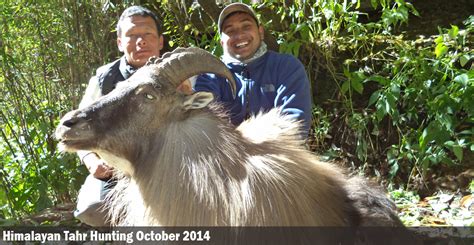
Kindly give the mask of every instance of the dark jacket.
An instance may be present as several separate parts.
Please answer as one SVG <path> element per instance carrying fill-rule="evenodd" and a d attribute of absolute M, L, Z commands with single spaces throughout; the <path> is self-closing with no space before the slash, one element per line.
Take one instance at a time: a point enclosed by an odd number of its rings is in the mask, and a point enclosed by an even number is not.
<path fill-rule="evenodd" d="M 123 81 L 129 78 L 136 70 L 136 69 L 129 65 L 126 60 L 125 56 L 112 62 L 97 69 L 96 76 L 98 80 L 99 86 L 101 90 L 101 94 L 104 95 L 112 91 L 115 87 L 118 82 Z"/>
<path fill-rule="evenodd" d="M 115 88 L 117 83 L 125 80 L 129 78 L 136 70 L 136 69 L 129 65 L 126 60 L 125 56 L 122 57 L 97 69 L 96 75 L 91 78 L 87 87 L 85 93 L 79 106 L 80 109 L 90 104 L 95 101 L 100 97 L 110 92 Z"/>

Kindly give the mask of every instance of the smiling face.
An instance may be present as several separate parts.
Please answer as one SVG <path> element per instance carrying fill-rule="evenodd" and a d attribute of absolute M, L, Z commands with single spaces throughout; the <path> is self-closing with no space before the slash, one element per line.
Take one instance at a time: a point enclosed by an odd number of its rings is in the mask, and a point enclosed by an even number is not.
<path fill-rule="evenodd" d="M 117 39 L 117 44 L 120 51 L 124 53 L 129 64 L 136 68 L 142 67 L 150 57 L 154 56 L 159 57 L 161 49 L 163 48 L 163 36 L 158 33 L 155 21 L 151 17 L 147 16 L 134 15 L 121 20 L 120 26 L 121 30 L 120 36 Z"/>
<path fill-rule="evenodd" d="M 238 12 L 226 18 L 222 25 L 221 42 L 224 52 L 232 57 L 242 61 L 251 58 L 259 48 L 264 36 L 264 30 L 262 26 L 258 26 L 254 18 L 248 14 L 243 12 Z"/>

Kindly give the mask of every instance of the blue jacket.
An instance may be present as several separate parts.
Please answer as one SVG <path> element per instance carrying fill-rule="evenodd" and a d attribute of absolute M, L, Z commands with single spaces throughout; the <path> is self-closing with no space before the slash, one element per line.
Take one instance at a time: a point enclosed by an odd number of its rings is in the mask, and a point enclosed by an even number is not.
<path fill-rule="evenodd" d="M 312 105 L 310 84 L 305 71 L 304 67 L 300 61 L 291 55 L 282 54 L 271 51 L 267 51 L 264 55 L 247 64 L 237 63 L 232 63 L 226 64 L 236 78 L 237 92 L 237 97 L 234 101 L 230 87 L 224 78 L 218 77 L 211 74 L 204 74 L 199 76 L 196 81 L 195 88 L 196 91 L 203 91 L 212 92 L 218 101 L 223 102 L 224 106 L 228 109 L 231 120 L 234 125 L 238 125 L 245 119 L 262 111 L 267 111 L 275 107 L 281 106 L 283 113 L 290 115 L 299 120 L 302 120 L 305 131 L 301 133 L 306 136 L 309 131 L 311 124 L 311 113 Z"/>

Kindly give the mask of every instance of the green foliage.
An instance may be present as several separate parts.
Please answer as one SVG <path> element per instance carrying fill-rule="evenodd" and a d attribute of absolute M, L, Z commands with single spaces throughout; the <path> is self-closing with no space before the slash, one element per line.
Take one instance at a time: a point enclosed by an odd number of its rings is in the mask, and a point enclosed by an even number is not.
<path fill-rule="evenodd" d="M 222 55 L 222 48 L 220 45 L 220 38 L 217 32 L 217 27 L 213 22 L 201 8 L 198 4 L 194 4 L 189 7 L 179 2 L 174 2 L 162 1 L 158 7 L 162 12 L 162 17 L 165 28 L 164 29 L 164 34 L 170 48 L 194 46 L 202 48 L 218 56 Z M 194 21 L 189 22 L 189 18 Z"/>
<path fill-rule="evenodd" d="M 35 3 L 20 1 L 0 1 L 2 23 L 0 28 L 2 35 L 0 46 L 1 73 L 0 86 L 3 96 L 0 100 L 0 130 L 1 134 L 0 149 L 0 218 L 19 218 L 27 214 L 37 212 L 58 203 L 70 202 L 75 199 L 78 189 L 84 178 L 85 169 L 79 168 L 74 156 L 61 154 L 57 151 L 54 136 L 54 129 L 57 124 L 61 114 L 76 106 L 80 98 L 82 90 L 92 71 L 91 66 L 103 62 L 103 57 L 108 57 L 110 49 L 106 43 L 102 43 L 101 35 L 106 36 L 108 32 L 94 33 L 93 29 L 109 30 L 108 21 L 86 22 L 85 18 L 95 17 L 100 11 L 95 11 L 95 6 L 72 2 L 54 2 L 42 1 Z"/>
<path fill-rule="evenodd" d="M 324 145 L 325 139 L 327 136 L 331 127 L 330 118 L 330 117 L 327 112 L 318 107 L 313 107 L 312 116 L 313 114 L 313 122 L 312 120 L 313 125 L 311 127 L 312 132 L 311 133 L 312 137 L 311 138 L 311 144 L 313 148 L 320 149 L 325 148 Z"/>
<path fill-rule="evenodd" d="M 469 189 L 472 195 L 473 193 L 474 195 L 474 180 L 470 182 Z"/>
<path fill-rule="evenodd" d="M 408 168 L 411 177 L 418 175 L 424 178 L 431 167 L 438 164 L 462 163 L 464 152 L 473 150 L 473 132 L 472 128 L 473 116 L 473 72 L 471 66 L 474 57 L 472 47 L 472 17 L 466 21 L 466 30 L 453 25 L 449 30 L 441 30 L 440 35 L 433 40 L 421 38 L 414 40 L 407 40 L 401 35 L 396 36 L 392 34 L 397 26 L 408 23 L 409 14 L 420 15 L 409 2 L 398 1 L 371 1 L 373 8 L 381 8 L 381 19 L 363 24 L 358 20 L 365 13 L 358 11 L 360 1 L 296 1 L 292 6 L 280 6 L 274 1 L 266 1 L 267 7 L 271 8 L 284 18 L 292 19 L 288 31 L 277 33 L 281 51 L 302 57 L 300 51 L 304 48 L 306 55 L 317 55 L 307 49 L 313 49 L 316 43 L 326 62 L 326 68 L 339 88 L 344 107 L 338 116 L 343 116 L 355 139 L 354 154 L 360 162 L 366 163 L 371 155 L 376 155 L 373 159 L 383 158 L 377 152 L 385 153 L 390 168 L 389 175 L 393 177 L 398 174 L 401 168 Z M 366 86 L 370 86 L 369 97 L 366 106 L 355 105 L 355 97 L 363 95 Z M 394 138 L 395 143 L 385 147 L 373 141 L 380 141 L 379 134 Z M 342 67 L 334 62 L 334 58 L 342 53 L 347 56 Z M 391 125 L 387 128 L 387 119 Z M 307 69 L 311 71 L 311 63 Z"/>
<path fill-rule="evenodd" d="M 412 163 L 412 167 L 417 169 L 422 176 L 426 176 L 426 170 L 432 166 L 441 163 L 449 164 L 460 163 L 463 159 L 463 150 L 472 150 L 473 140 L 472 124 L 474 117 L 472 106 L 473 101 L 474 73 L 469 67 L 465 67 L 468 62 L 464 61 L 473 55 L 473 51 L 468 48 L 472 45 L 468 39 L 472 31 L 471 26 L 460 32 L 458 27 L 454 26 L 450 29 L 442 32 L 434 41 L 433 45 L 419 45 L 423 40 L 408 41 L 402 40 L 375 54 L 385 61 L 383 67 L 367 72 L 365 82 L 373 81 L 378 83 L 379 89 L 372 93 L 368 106 L 373 109 L 372 120 L 375 125 L 388 117 L 400 137 L 399 143 L 391 146 L 387 156 L 392 169 L 391 173 L 393 176 L 404 162 Z"/>

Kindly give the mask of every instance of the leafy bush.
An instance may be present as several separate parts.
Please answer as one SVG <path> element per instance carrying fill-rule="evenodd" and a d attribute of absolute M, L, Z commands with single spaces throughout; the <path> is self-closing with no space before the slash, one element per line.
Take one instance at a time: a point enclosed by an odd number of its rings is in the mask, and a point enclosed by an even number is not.
<path fill-rule="evenodd" d="M 62 155 L 56 149 L 56 143 L 53 134 L 61 114 L 77 105 L 85 85 L 92 71 L 91 67 L 103 62 L 104 57 L 108 57 L 109 47 L 100 36 L 106 36 L 107 32 L 98 32 L 94 30 L 107 30 L 109 24 L 106 18 L 99 19 L 92 23 L 85 20 L 96 16 L 100 11 L 94 6 L 72 1 L 59 3 L 44 1 L 33 3 L 21 1 L 0 1 L 2 24 L 0 46 L 1 73 L 0 84 L 2 92 L 0 118 L 1 127 L 0 158 L 0 218 L 18 218 L 27 214 L 39 211 L 52 205 L 74 200 L 78 189 L 84 178 L 86 170 L 78 167 L 77 161 L 73 155 Z"/>
<path fill-rule="evenodd" d="M 406 40 L 389 36 L 380 37 L 372 36 L 374 40 L 382 38 L 387 45 L 381 50 L 371 50 L 366 62 L 358 63 L 357 68 L 353 69 L 349 60 L 345 73 L 347 79 L 342 86 L 342 93 L 349 93 L 351 89 L 357 93 L 362 93 L 363 87 L 375 82 L 377 89 L 371 92 L 367 106 L 363 109 L 366 114 L 367 125 L 373 125 L 373 129 L 370 134 L 378 135 L 388 119 L 392 128 L 391 134 L 396 134 L 397 141 L 391 145 L 387 152 L 387 159 L 390 166 L 390 176 L 395 176 L 401 167 L 410 168 L 410 177 L 419 176 L 426 178 L 428 169 L 440 163 L 447 164 L 462 163 L 464 151 L 474 151 L 472 123 L 474 119 L 472 105 L 473 101 L 474 75 L 469 61 L 473 59 L 472 40 L 472 22 L 470 18 L 466 23 L 467 28 L 461 31 L 456 25 L 448 30 L 442 30 L 441 34 L 434 39 L 425 39 L 421 37 L 416 40 Z M 370 139 L 369 131 L 363 138 Z"/>
<path fill-rule="evenodd" d="M 469 39 L 473 29 L 472 21 L 466 21 L 467 29 L 459 31 L 457 25 L 448 30 L 444 30 L 435 40 L 433 44 L 425 47 L 416 45 L 421 39 L 409 42 L 404 46 L 395 46 L 394 53 L 398 54 L 381 73 L 389 74 L 392 79 L 392 87 L 395 82 L 396 89 L 390 89 L 388 85 L 373 93 L 371 102 L 376 107 L 376 119 L 380 122 L 383 116 L 389 116 L 401 137 L 400 143 L 391 147 L 388 155 L 393 175 L 404 161 L 413 163 L 412 168 L 424 176 L 428 168 L 439 163 L 449 164 L 460 163 L 463 159 L 463 151 L 467 150 L 474 151 L 472 123 L 474 119 L 474 111 L 471 105 L 474 101 L 474 72 L 468 63 L 469 59 L 474 59 L 474 53 L 471 48 L 473 41 Z"/>
<path fill-rule="evenodd" d="M 473 140 L 473 92 L 474 74 L 472 62 L 474 58 L 472 46 L 473 15 L 465 23 L 465 30 L 453 25 L 450 29 L 440 29 L 439 36 L 426 38 L 422 36 L 415 40 L 406 39 L 403 34 L 394 35 L 398 26 L 408 23 L 409 14 L 419 15 L 411 4 L 402 0 L 395 1 L 371 1 L 372 8 L 381 8 L 381 18 L 367 23 L 361 23 L 360 18 L 365 17 L 365 13 L 359 11 L 360 1 L 334 1 L 296 2 L 290 6 L 285 6 L 277 1 L 267 1 L 263 8 L 270 8 L 282 17 L 280 25 L 285 25 L 285 19 L 289 19 L 289 31 L 274 32 L 280 42 L 280 51 L 293 54 L 306 61 L 308 74 L 315 70 L 326 72 L 338 89 L 334 92 L 336 100 L 341 107 L 335 110 L 332 102 L 332 117 L 327 121 L 338 122 L 329 133 L 343 135 L 338 136 L 336 142 L 339 147 L 344 146 L 344 141 L 354 142 L 352 147 L 345 147 L 346 157 L 365 166 L 370 165 L 378 175 L 384 168 L 390 177 L 409 175 L 403 182 L 411 182 L 414 177 L 426 178 L 430 168 L 439 164 L 449 165 L 460 164 L 466 151 L 474 151 Z M 326 128 L 326 124 L 314 126 L 314 132 L 317 137 L 319 127 Z M 327 141 L 333 145 L 324 147 L 329 150 L 334 149 L 334 141 Z M 317 89 L 319 84 L 312 84 Z"/>

